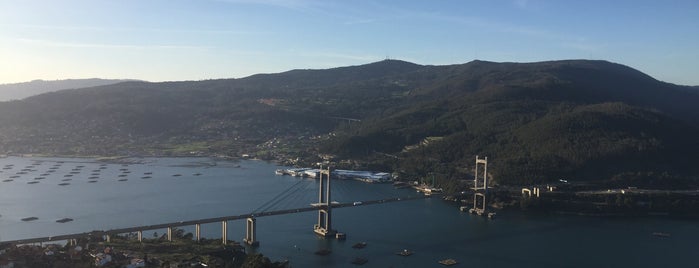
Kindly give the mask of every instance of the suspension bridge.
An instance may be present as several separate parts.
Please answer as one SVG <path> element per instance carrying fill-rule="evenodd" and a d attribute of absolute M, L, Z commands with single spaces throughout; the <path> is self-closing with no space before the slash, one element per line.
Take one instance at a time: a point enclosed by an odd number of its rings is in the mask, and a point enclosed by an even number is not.
<path fill-rule="evenodd" d="M 319 179 L 318 202 L 302 207 L 271 210 L 295 195 L 303 194 L 301 180 L 263 204 L 252 212 L 242 214 L 209 218 L 130 227 L 51 236 L 4 241 L 0 241 L 0 244 L 26 244 L 65 241 L 72 244 L 76 243 L 78 239 L 89 239 L 98 238 L 109 242 L 114 235 L 136 233 L 139 241 L 143 241 L 143 232 L 146 231 L 167 229 L 166 237 L 169 242 L 173 240 L 173 229 L 181 227 L 194 226 L 194 237 L 198 242 L 201 238 L 201 224 L 221 223 L 221 239 L 223 244 L 228 243 L 228 221 L 246 220 L 246 230 L 243 242 L 251 246 L 258 246 L 256 218 L 314 211 L 318 211 L 317 223 L 313 227 L 313 233 L 325 237 L 332 237 L 338 235 L 338 231 L 332 228 L 332 209 L 361 206 L 430 198 L 429 196 L 394 197 L 381 199 L 346 202 L 333 202 L 331 198 L 331 189 L 330 168 L 320 170 Z"/>

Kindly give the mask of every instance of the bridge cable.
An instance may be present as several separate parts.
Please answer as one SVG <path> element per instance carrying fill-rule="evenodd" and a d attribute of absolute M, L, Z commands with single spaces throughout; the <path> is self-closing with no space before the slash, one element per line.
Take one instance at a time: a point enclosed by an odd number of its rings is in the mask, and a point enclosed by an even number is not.
<path fill-rule="evenodd" d="M 302 183 L 303 181 L 304 180 L 300 180 L 288 188 L 281 192 L 276 196 L 264 203 L 259 207 L 257 209 L 253 210 L 253 213 L 258 213 L 256 212 L 264 211 L 262 209 L 268 206 L 272 203 L 277 199 L 279 198 L 295 187 L 296 187 Z"/>

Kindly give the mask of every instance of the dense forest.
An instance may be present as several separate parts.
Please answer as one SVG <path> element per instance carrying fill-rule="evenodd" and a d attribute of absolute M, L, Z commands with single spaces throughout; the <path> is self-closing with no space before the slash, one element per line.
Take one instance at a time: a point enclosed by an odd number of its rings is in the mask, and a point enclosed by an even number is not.
<path fill-rule="evenodd" d="M 500 184 L 523 184 L 556 181 L 562 178 L 608 184 L 680 187 L 696 183 L 699 175 L 699 91 L 696 87 L 680 86 L 662 82 L 629 67 L 604 61 L 573 60 L 530 63 L 499 63 L 476 61 L 458 65 L 426 66 L 395 60 L 386 60 L 370 64 L 321 70 L 296 70 L 275 74 L 263 74 L 237 79 L 155 83 L 131 82 L 48 93 L 16 101 L 0 102 L 0 154 L 37 153 L 56 155 L 255 155 L 261 158 L 282 160 L 295 159 L 309 163 L 327 158 L 341 165 L 395 172 L 405 178 L 418 178 L 430 175 L 450 181 L 470 178 L 475 155 L 489 156 L 491 176 Z"/>

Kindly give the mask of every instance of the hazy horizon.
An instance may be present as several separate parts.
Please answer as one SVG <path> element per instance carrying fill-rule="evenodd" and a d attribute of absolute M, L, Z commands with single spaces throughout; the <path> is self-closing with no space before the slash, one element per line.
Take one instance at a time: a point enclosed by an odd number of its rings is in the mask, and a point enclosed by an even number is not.
<path fill-rule="evenodd" d="M 487 2 L 444 1 L 439 3 L 416 1 L 403 1 L 398 4 L 388 1 L 236 0 L 174 1 L 84 1 L 72 0 L 56 2 L 5 0 L 0 2 L 0 84 L 17 83 L 35 80 L 55 80 L 93 78 L 143 80 L 152 82 L 238 78 L 260 73 L 274 73 L 297 69 L 321 69 L 370 63 L 390 58 L 426 65 L 460 64 L 477 59 L 498 62 L 530 62 L 571 59 L 605 60 L 630 66 L 663 81 L 683 85 L 699 85 L 699 50 L 699 3 L 692 1 L 659 2 L 653 1 L 573 2 L 522 0 Z"/>

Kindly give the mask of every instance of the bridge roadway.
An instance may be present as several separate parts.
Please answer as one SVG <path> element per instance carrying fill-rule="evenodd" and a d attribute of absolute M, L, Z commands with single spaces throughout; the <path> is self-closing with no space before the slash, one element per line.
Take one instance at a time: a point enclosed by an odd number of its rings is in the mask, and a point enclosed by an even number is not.
<path fill-rule="evenodd" d="M 141 226 L 104 230 L 97 230 L 89 232 L 43 237 L 16 240 L 0 241 L 0 244 L 26 244 L 68 240 L 89 237 L 101 237 L 105 235 L 111 235 L 135 232 L 170 228 L 171 227 L 177 227 L 188 226 L 226 221 L 231 221 L 245 219 L 296 213 L 312 211 L 321 209 L 324 206 L 312 206 L 308 207 L 298 208 L 255 213 L 251 213 L 238 215 L 176 222 Z M 418 196 L 416 197 L 401 197 L 377 200 L 365 201 L 356 202 L 332 204 L 332 208 L 342 208 L 386 203 L 430 198 L 430 196 Z"/>

